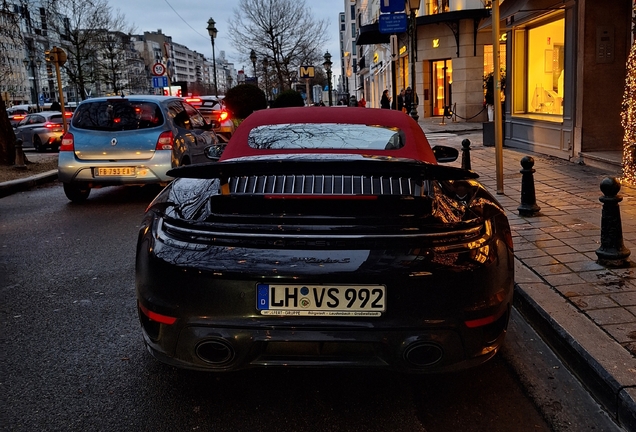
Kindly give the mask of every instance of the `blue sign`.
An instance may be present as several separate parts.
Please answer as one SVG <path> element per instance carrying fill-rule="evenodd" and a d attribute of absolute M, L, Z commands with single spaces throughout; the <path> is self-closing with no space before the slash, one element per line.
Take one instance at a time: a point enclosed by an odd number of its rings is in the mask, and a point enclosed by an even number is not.
<path fill-rule="evenodd" d="M 168 78 L 165 76 L 159 76 L 155 77 L 152 77 L 152 84 L 153 88 L 159 88 L 168 87 Z"/>
<path fill-rule="evenodd" d="M 386 34 L 392 34 L 403 33 L 407 31 L 407 17 L 406 13 L 398 13 L 394 14 L 381 14 L 379 17 L 379 32 Z"/>
<path fill-rule="evenodd" d="M 405 2 L 402 0 L 380 0 L 380 9 L 381 13 L 400 12 L 405 11 Z"/>

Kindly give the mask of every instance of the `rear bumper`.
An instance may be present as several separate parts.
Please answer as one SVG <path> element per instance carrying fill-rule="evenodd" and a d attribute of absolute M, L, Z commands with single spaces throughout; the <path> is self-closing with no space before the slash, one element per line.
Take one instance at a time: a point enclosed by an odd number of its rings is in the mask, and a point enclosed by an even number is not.
<path fill-rule="evenodd" d="M 145 160 L 123 160 L 119 161 L 97 160 L 79 160 L 73 152 L 65 151 L 59 153 L 58 162 L 58 179 L 64 183 L 82 183 L 91 187 L 115 185 L 137 185 L 161 183 L 165 184 L 174 179 L 165 173 L 172 168 L 172 151 L 157 151 L 151 159 Z M 95 175 L 98 167 L 135 167 L 136 176 L 114 176 L 102 177 Z"/>
<path fill-rule="evenodd" d="M 257 367 L 344 367 L 381 368 L 414 373 L 436 373 L 463 370 L 486 362 L 496 354 L 504 341 L 510 306 L 506 304 L 506 311 L 496 323 L 491 324 L 492 329 L 473 329 L 467 335 L 455 329 L 442 327 L 391 329 L 354 329 L 332 328 L 316 329 L 280 328 L 275 330 L 244 327 L 185 326 L 175 336 L 175 346 L 165 345 L 166 340 L 171 338 L 169 329 L 161 328 L 161 341 L 151 338 L 144 324 L 144 338 L 147 349 L 154 357 L 163 362 L 180 368 L 221 372 Z M 496 338 L 486 342 L 484 335 L 496 331 Z M 466 343 L 466 339 L 483 340 L 481 344 Z"/>

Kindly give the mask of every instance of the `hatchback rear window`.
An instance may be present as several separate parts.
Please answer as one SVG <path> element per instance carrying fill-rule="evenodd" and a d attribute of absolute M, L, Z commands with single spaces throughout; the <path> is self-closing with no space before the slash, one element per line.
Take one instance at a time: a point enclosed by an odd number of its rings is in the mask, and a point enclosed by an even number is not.
<path fill-rule="evenodd" d="M 250 147 L 260 149 L 342 149 L 393 150 L 402 148 L 404 144 L 404 133 L 399 129 L 373 125 L 351 124 L 321 123 L 303 123 L 299 124 L 279 124 L 256 127 L 249 132 L 248 143 Z"/>
<path fill-rule="evenodd" d="M 49 118 L 49 122 L 58 124 L 62 124 L 63 122 L 62 116 L 60 115 L 54 115 Z"/>
<path fill-rule="evenodd" d="M 81 104 L 74 113 L 72 123 L 74 127 L 82 129 L 106 131 L 117 131 L 143 129 L 156 127 L 164 123 L 164 118 L 160 108 L 156 103 L 143 101 L 130 101 L 126 99 L 114 99 L 112 100 L 100 101 L 85 103 Z"/>

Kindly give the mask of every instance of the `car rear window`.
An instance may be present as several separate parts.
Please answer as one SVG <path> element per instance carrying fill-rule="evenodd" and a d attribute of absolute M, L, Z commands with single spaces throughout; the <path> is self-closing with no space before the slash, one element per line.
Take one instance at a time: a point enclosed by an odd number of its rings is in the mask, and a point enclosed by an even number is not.
<path fill-rule="evenodd" d="M 63 122 L 62 115 L 60 114 L 61 115 L 56 115 L 50 116 L 49 121 L 52 123 L 58 124 L 62 124 Z"/>
<path fill-rule="evenodd" d="M 155 102 L 139 101 L 130 101 L 126 99 L 114 99 L 112 100 L 90 102 L 81 104 L 74 113 L 72 123 L 74 127 L 82 129 L 106 131 L 116 131 L 142 129 L 157 127 L 165 121 L 160 107 Z"/>
<path fill-rule="evenodd" d="M 203 100 L 199 108 L 202 109 L 214 110 L 218 110 L 222 109 L 222 105 L 221 105 L 220 101 L 210 100 Z"/>
<path fill-rule="evenodd" d="M 309 124 L 281 124 L 260 126 L 251 130 L 248 137 L 248 145 L 253 148 L 260 149 L 345 149 L 390 150 L 401 149 L 404 145 L 404 133 L 399 129 L 373 125 L 324 123 Z"/>

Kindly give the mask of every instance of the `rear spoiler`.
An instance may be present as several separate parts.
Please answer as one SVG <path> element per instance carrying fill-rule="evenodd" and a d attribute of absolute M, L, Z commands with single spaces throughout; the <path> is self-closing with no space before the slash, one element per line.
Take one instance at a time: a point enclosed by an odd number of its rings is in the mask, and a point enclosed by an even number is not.
<path fill-rule="evenodd" d="M 459 168 L 403 159 L 395 160 L 366 158 L 353 160 L 341 160 L 327 159 L 323 160 L 281 159 L 232 160 L 228 161 L 188 165 L 168 170 L 167 175 L 178 178 L 218 179 L 225 179 L 236 176 L 255 175 L 291 175 L 304 173 L 308 175 L 359 175 L 417 177 L 430 180 L 460 180 L 475 179 L 480 176 L 472 171 Z"/>

